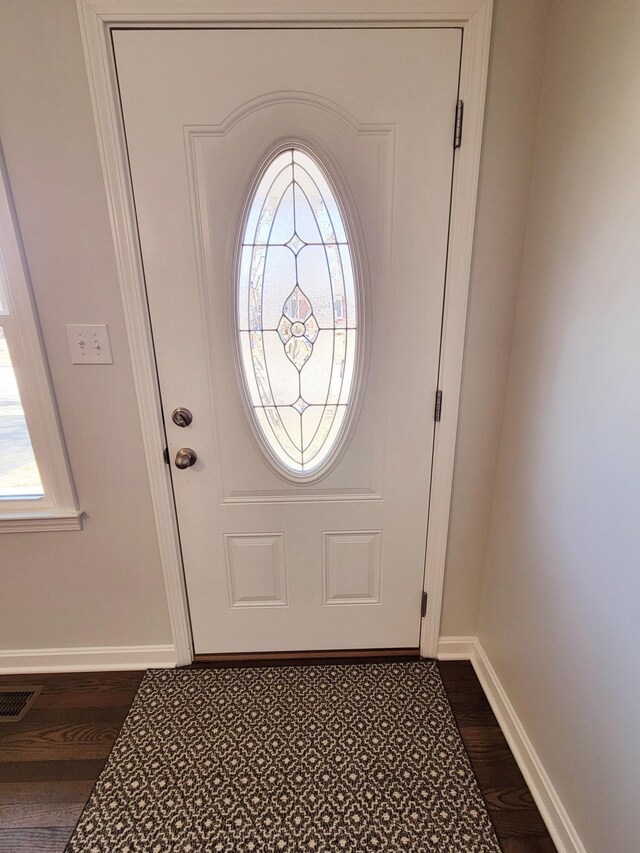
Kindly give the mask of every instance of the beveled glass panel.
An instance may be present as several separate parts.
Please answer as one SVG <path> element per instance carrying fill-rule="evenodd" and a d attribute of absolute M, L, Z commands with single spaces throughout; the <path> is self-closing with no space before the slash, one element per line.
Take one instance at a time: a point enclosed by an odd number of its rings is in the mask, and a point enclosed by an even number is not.
<path fill-rule="evenodd" d="M 290 184 L 292 168 L 288 165 L 276 175 L 263 197 L 260 211 L 257 220 L 255 235 L 253 241 L 258 244 L 270 244 L 272 228 L 276 213 L 283 200 L 283 195 Z"/>
<path fill-rule="evenodd" d="M 301 395 L 308 403 L 316 405 L 326 405 L 331 379 L 333 367 L 332 363 L 334 343 L 334 331 L 325 329 L 320 331 L 318 338 L 314 346 L 314 351 L 301 377 Z"/>
<path fill-rule="evenodd" d="M 298 185 L 296 189 L 295 198 L 296 232 L 300 240 L 309 245 L 318 245 L 324 242 L 321 229 L 327 234 L 333 235 L 330 223 L 323 208 L 316 204 L 316 212 L 312 207 L 312 202 L 317 200 L 313 194 L 310 200 L 302 186 Z M 322 220 L 318 221 L 315 214 L 318 209 Z"/>
<path fill-rule="evenodd" d="M 358 344 L 358 311 L 354 266 L 342 210 L 325 169 L 313 155 L 300 149 L 290 148 L 275 155 L 255 183 L 242 236 L 236 286 L 239 351 L 248 399 L 260 436 L 274 459 L 290 474 L 304 476 L 315 473 L 328 463 L 343 431 L 351 403 Z"/>
<path fill-rule="evenodd" d="M 283 305 L 296 287 L 296 270 L 295 255 L 285 246 L 274 246 L 269 248 L 264 269 L 264 280 L 261 289 L 261 305 L 262 311 L 261 324 L 263 329 L 276 329 L 283 313 Z"/>
<path fill-rule="evenodd" d="M 299 279 L 305 282 L 306 290 L 314 293 L 314 315 L 320 327 L 330 329 L 334 324 L 334 313 L 332 281 L 330 275 L 330 270 L 324 245 L 308 245 L 297 255 L 297 268 Z"/>
<path fill-rule="evenodd" d="M 298 370 L 289 358 L 278 333 L 269 331 L 263 332 L 265 359 L 269 367 L 269 379 L 274 403 L 278 406 L 290 406 L 296 401 L 299 395 L 298 378 Z"/>
<path fill-rule="evenodd" d="M 268 241 L 269 245 L 276 246 L 280 244 L 285 245 L 294 237 L 295 228 L 294 217 L 294 189 L 292 184 L 290 184 L 280 202 L 275 214 Z"/>

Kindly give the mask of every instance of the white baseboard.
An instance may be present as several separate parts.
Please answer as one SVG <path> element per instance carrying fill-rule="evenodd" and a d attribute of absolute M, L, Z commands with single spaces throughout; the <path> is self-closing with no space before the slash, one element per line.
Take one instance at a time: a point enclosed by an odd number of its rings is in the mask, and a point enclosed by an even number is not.
<path fill-rule="evenodd" d="M 149 645 L 147 646 L 127 646 L 31 649 L 15 650 L 0 650 L 0 675 L 17 674 L 118 670 L 140 670 L 150 668 L 174 668 L 178 662 L 174 645 Z"/>
<path fill-rule="evenodd" d="M 587 853 L 585 848 L 562 803 L 546 771 L 486 653 L 477 637 L 441 637 L 438 646 L 438 660 L 470 660 L 499 724 L 559 853 Z"/>
<path fill-rule="evenodd" d="M 471 660 L 472 655 L 475 648 L 476 640 L 476 636 L 447 636 L 439 638 L 437 656 L 438 660 Z"/>

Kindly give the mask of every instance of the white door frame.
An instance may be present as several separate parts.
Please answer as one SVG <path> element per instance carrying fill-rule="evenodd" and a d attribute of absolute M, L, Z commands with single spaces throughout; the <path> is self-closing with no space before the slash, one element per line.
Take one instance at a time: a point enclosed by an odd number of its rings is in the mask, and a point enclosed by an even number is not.
<path fill-rule="evenodd" d="M 474 225 L 491 28 L 492 0 L 349 0 L 349 12 L 344 12 L 344 0 L 216 0 L 77 0 L 78 10 L 115 248 L 163 571 L 177 665 L 191 664 L 194 651 L 170 473 L 164 461 L 165 437 L 133 198 L 117 86 L 110 31 L 115 27 L 209 26 L 224 27 L 300 27 L 353 25 L 374 27 L 383 25 L 406 26 L 459 27 L 464 30 L 459 97 L 464 101 L 464 140 L 455 158 L 438 387 L 443 391 L 442 416 L 435 432 L 431 476 L 425 580 L 428 603 L 420 649 L 422 656 L 435 657 L 437 653 L 445 567 Z"/>

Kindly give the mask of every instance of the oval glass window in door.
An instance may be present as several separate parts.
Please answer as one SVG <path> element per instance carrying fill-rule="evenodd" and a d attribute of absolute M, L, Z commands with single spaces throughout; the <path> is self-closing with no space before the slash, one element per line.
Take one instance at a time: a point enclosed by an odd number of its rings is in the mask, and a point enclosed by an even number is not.
<path fill-rule="evenodd" d="M 312 153 L 293 146 L 276 154 L 267 164 L 248 203 L 237 278 L 237 316 L 241 363 L 249 402 L 263 444 L 286 474 L 307 478 L 328 466 L 341 441 L 353 400 L 354 376 L 358 343 L 358 305 L 353 261 L 347 226 L 325 168 Z"/>

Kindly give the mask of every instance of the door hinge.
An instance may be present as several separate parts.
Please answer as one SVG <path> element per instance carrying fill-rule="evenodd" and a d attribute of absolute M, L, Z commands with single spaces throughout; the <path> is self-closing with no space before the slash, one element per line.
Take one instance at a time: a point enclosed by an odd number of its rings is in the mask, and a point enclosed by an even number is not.
<path fill-rule="evenodd" d="M 461 147 L 462 133 L 463 115 L 464 105 L 462 100 L 458 100 L 456 107 L 454 139 L 454 150 Z"/>
<path fill-rule="evenodd" d="M 436 394 L 435 402 L 434 419 L 437 423 L 441 421 L 442 404 L 442 391 L 437 389 Z"/>
<path fill-rule="evenodd" d="M 163 457 L 166 464 L 170 464 L 170 460 L 168 447 L 165 447 L 163 453 Z"/>
<path fill-rule="evenodd" d="M 427 612 L 427 606 L 428 596 L 427 592 L 422 592 L 421 605 L 421 617 L 424 618 Z"/>

